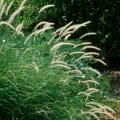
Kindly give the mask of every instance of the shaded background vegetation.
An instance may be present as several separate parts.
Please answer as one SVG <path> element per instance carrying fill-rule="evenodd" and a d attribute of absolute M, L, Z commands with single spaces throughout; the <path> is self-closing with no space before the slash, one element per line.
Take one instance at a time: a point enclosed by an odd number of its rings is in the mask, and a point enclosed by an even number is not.
<path fill-rule="evenodd" d="M 91 20 L 92 22 L 89 27 L 88 27 L 83 30 L 85 30 L 84 32 L 90 31 L 95 32 L 97 32 L 97 35 L 91 39 L 92 38 L 90 38 L 93 43 L 98 46 L 102 49 L 102 53 L 106 60 L 109 65 L 109 67 L 116 68 L 120 67 L 120 41 L 120 1 L 118 0 L 70 0 L 28 0 L 29 5 L 28 3 L 27 10 L 23 13 L 22 13 L 18 20 L 24 19 L 25 21 L 26 26 L 24 29 L 27 31 L 31 31 L 34 27 L 39 21 L 44 20 L 51 21 L 55 23 L 55 27 L 57 28 L 63 25 L 64 25 L 70 21 L 74 21 L 74 23 L 81 23 L 85 21 Z M 39 15 L 37 12 L 42 6 L 48 4 L 55 4 L 56 7 L 50 10 Z M 17 6 L 21 1 L 22 0 L 15 0 L 16 6 Z M 79 33 L 78 33 L 73 37 L 77 38 L 77 34 L 81 34 Z M 10 2 L 12 0 L 6 0 Z"/>

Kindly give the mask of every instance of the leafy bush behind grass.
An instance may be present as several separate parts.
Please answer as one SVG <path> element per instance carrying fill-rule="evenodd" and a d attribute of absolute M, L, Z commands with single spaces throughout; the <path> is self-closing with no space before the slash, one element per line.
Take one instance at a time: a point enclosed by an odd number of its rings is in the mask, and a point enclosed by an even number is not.
<path fill-rule="evenodd" d="M 99 104 L 93 96 L 93 92 L 96 96 L 98 91 L 97 87 L 98 83 L 95 79 L 102 75 L 96 70 L 87 65 L 87 61 L 93 60 L 97 62 L 98 61 L 104 63 L 94 56 L 99 54 L 95 51 L 100 49 L 93 46 L 88 42 L 82 43 L 76 42 L 68 39 L 70 35 L 81 27 L 85 27 L 89 22 L 86 22 L 82 24 L 72 25 L 74 24 L 70 23 L 54 32 L 50 32 L 45 33 L 45 31 L 51 29 L 53 24 L 46 22 L 41 24 L 44 25 L 42 29 L 37 29 L 31 33 L 26 38 L 21 29 L 22 25 L 23 24 L 19 24 L 19 26 L 14 26 L 14 22 L 9 21 L 1 21 L 1 26 L 3 30 L 6 25 L 10 27 L 6 33 L 1 35 L 0 54 L 0 89 L 0 119 L 5 120 L 17 119 L 20 120 L 36 120 L 40 119 L 45 120 L 67 120 L 76 119 L 74 120 L 98 119 L 98 120 L 102 118 L 104 114 L 114 119 L 113 115 L 114 111 L 109 107 L 103 104 L 101 100 Z M 94 52 L 87 51 L 85 50 L 89 48 L 94 50 Z M 18 36 L 13 33 L 17 32 Z M 38 23 L 38 26 L 42 23 Z M 86 36 L 87 34 L 83 35 Z"/>

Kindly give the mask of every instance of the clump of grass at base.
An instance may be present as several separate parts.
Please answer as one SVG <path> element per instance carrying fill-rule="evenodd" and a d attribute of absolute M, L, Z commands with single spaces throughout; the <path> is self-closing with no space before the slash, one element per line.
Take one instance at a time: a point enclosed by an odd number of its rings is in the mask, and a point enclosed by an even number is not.
<path fill-rule="evenodd" d="M 8 25 L 8 21 L 5 21 L 4 24 L 10 26 L 14 32 L 20 36 L 14 36 L 14 33 L 10 36 L 6 36 L 1 39 L 2 43 L 0 47 L 0 64 L 1 68 L 0 75 L 0 119 L 5 120 L 17 119 L 20 120 L 69 120 L 73 119 L 78 120 L 95 119 L 100 120 L 104 114 L 108 116 L 114 120 L 114 116 L 111 114 L 115 112 L 109 107 L 103 104 L 96 101 L 96 99 L 92 99 L 93 93 L 99 92 L 96 87 L 99 83 L 93 79 L 101 75 L 98 71 L 85 64 L 91 59 L 97 62 L 105 63 L 92 55 L 97 55 L 96 51 L 101 49 L 91 45 L 91 43 L 77 43 L 74 41 L 69 41 L 70 35 L 81 27 L 85 27 L 89 22 L 89 21 L 81 24 L 73 25 L 72 22 L 54 32 L 48 31 L 53 28 L 53 23 L 45 22 L 38 23 L 37 27 L 42 24 L 44 28 L 36 29 L 26 37 L 22 30 L 18 26 L 14 26 L 11 21 Z M 95 51 L 86 51 L 86 49 L 91 49 L 95 50 Z M 24 0 L 21 7 L 23 7 L 25 1 Z M 5 41 L 2 40 L 7 38 L 7 40 Z M 51 6 L 48 5 L 46 8 Z"/>

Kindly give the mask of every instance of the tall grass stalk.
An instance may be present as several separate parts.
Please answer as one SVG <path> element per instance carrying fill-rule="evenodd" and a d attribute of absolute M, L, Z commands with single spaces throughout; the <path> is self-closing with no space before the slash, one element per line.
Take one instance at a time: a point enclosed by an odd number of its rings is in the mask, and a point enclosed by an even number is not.
<path fill-rule="evenodd" d="M 100 49 L 94 46 L 89 42 L 78 42 L 69 39 L 70 36 L 81 28 L 86 26 L 91 22 L 89 21 L 85 22 L 81 24 L 74 24 L 71 22 L 52 33 L 48 30 L 53 29 L 53 23 L 47 22 L 41 22 L 37 24 L 33 32 L 26 36 L 22 31 L 24 25 L 23 21 L 16 26 L 14 26 L 14 22 L 15 18 L 21 11 L 25 9 L 26 0 L 24 0 L 16 11 L 12 13 L 7 21 L 0 21 L 0 28 L 2 24 L 3 25 L 12 28 L 13 32 L 21 36 L 17 36 L 12 35 L 5 39 L 8 41 L 3 42 L 3 39 L 1 39 L 0 52 L 1 57 L 0 60 L 1 69 L 0 78 L 0 119 L 5 120 L 39 120 L 37 119 L 44 120 L 101 120 L 104 115 L 108 116 L 111 119 L 115 120 L 114 115 L 113 117 L 114 110 L 110 107 L 102 103 L 103 102 L 99 103 L 93 96 L 101 91 L 96 87 L 100 84 L 95 79 L 102 75 L 99 71 L 93 68 L 88 65 L 81 65 L 87 62 L 92 61 L 101 62 L 99 63 L 105 64 L 102 60 L 98 58 Z M 14 3 L 12 2 L 8 5 L 2 0 L 0 2 L 1 18 L 2 20 L 3 15 L 8 15 L 9 11 Z M 39 13 L 40 13 L 50 7 L 54 7 L 54 5 L 47 5 L 40 9 Z M 96 33 L 87 33 L 82 35 L 79 40 L 89 35 L 93 35 Z M 50 32 L 50 35 L 46 36 Z"/>

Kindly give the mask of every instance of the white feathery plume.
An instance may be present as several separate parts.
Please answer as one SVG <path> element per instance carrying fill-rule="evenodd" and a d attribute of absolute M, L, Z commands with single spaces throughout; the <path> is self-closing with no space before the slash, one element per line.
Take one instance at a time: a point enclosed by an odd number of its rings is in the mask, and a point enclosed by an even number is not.
<path fill-rule="evenodd" d="M 48 27 L 45 27 L 37 31 L 36 30 L 35 36 L 38 36 L 40 33 L 41 35 L 48 30 L 52 29 L 54 28 L 50 26 L 46 26 Z"/>
<path fill-rule="evenodd" d="M 25 6 L 24 6 L 27 1 L 28 0 L 23 0 L 23 1 L 20 5 L 18 9 L 14 12 L 13 13 L 10 17 L 8 21 L 8 23 L 12 24 L 13 22 L 13 21 L 18 14 L 20 14 L 20 13 L 24 8 L 25 10 Z"/>
<path fill-rule="evenodd" d="M 68 54 L 70 53 L 68 52 L 63 52 L 58 55 L 53 54 L 55 55 L 53 56 L 57 58 L 56 59 L 55 61 L 59 61 L 64 60 L 64 59 L 67 55 Z"/>
<path fill-rule="evenodd" d="M 81 75 L 83 73 L 78 69 L 74 69 L 76 70 L 72 70 L 68 71 L 69 74 L 73 73 L 72 74 L 74 73 L 78 75 L 78 74 Z"/>
<path fill-rule="evenodd" d="M 27 0 L 23 0 L 19 7 L 20 8 L 24 6 L 26 4 Z"/>
<path fill-rule="evenodd" d="M 85 42 L 78 44 L 75 46 L 73 47 L 75 48 L 86 45 L 91 45 L 91 42 Z"/>
<path fill-rule="evenodd" d="M 87 100 L 89 96 L 90 98 L 91 94 L 98 92 L 99 90 L 95 88 L 89 88 L 84 92 L 79 92 L 78 95 L 82 95 L 82 94 L 87 96 Z"/>
<path fill-rule="evenodd" d="M 40 27 L 48 23 L 49 22 L 44 21 L 39 23 L 38 23 L 35 28 L 36 30 L 39 26 Z"/>
<path fill-rule="evenodd" d="M 66 35 L 64 39 L 65 41 L 69 39 L 70 36 L 71 38 L 71 34 L 68 34 L 67 37 Z"/>
<path fill-rule="evenodd" d="M 16 27 L 16 32 L 19 36 L 20 33 L 23 37 L 24 35 L 24 33 L 22 31 L 23 26 L 23 22 Z"/>
<path fill-rule="evenodd" d="M 0 12 L 0 20 L 2 20 L 3 15 L 5 11 L 7 4 L 4 4 Z"/>
<path fill-rule="evenodd" d="M 55 64 L 50 67 L 59 68 L 63 68 L 67 70 L 71 70 L 71 67 L 68 66 L 63 64 Z"/>
<path fill-rule="evenodd" d="M 14 2 L 12 1 L 7 8 L 6 13 L 7 16 L 9 12 L 9 11 L 12 6 Z"/>
<path fill-rule="evenodd" d="M 81 113 L 85 116 L 89 115 L 92 116 L 97 120 L 101 120 L 99 117 L 99 115 L 96 115 L 96 114 L 89 111 Z"/>
<path fill-rule="evenodd" d="M 66 25 L 63 27 L 62 27 L 54 32 L 54 36 L 56 34 L 59 34 L 60 37 L 66 29 L 74 22 L 72 21 L 70 22 Z"/>
<path fill-rule="evenodd" d="M 74 22 L 72 21 L 70 22 L 66 25 L 65 26 L 58 29 L 53 33 L 53 37 L 50 39 L 49 44 L 51 44 L 54 39 L 58 36 L 57 41 L 58 41 L 64 36 L 62 35 L 67 28 Z M 70 36 L 71 35 L 67 35 L 66 37 L 65 35 L 65 40 L 67 40 Z"/>
<path fill-rule="evenodd" d="M 28 41 L 29 40 L 34 36 L 39 36 L 37 35 L 42 34 L 48 30 L 53 29 L 53 28 L 50 23 L 49 26 L 46 26 L 41 29 L 36 30 L 29 35 L 27 37 L 24 43 L 25 45 Z M 39 25 L 45 24 L 45 22 L 40 23 L 42 24 L 39 23 Z"/>
<path fill-rule="evenodd" d="M 83 59 L 93 59 L 94 57 L 90 55 L 89 56 L 83 55 L 75 60 L 79 61 Z"/>
<path fill-rule="evenodd" d="M 79 38 L 81 39 L 87 36 L 91 35 L 95 35 L 97 34 L 93 32 L 89 32 L 84 34 Z"/>
<path fill-rule="evenodd" d="M 2 25 L 6 25 L 12 29 L 15 30 L 15 29 L 12 25 L 7 22 L 3 21 L 0 22 L 0 27 Z"/>
<path fill-rule="evenodd" d="M 49 45 L 54 41 L 57 36 L 57 34 L 53 36 L 50 40 L 48 44 Z"/>
<path fill-rule="evenodd" d="M 72 30 L 68 31 L 64 33 L 59 37 L 63 38 L 61 37 L 67 37 L 65 36 L 70 35 L 74 33 L 74 32 L 75 31 Z"/>
<path fill-rule="evenodd" d="M 82 48 L 82 50 L 91 49 L 97 50 L 100 51 L 101 49 L 97 47 L 93 46 L 86 46 Z"/>
<path fill-rule="evenodd" d="M 50 24 L 49 22 L 42 27 L 53 27 L 54 23 L 51 22 Z"/>
<path fill-rule="evenodd" d="M 33 49 L 30 47 L 28 47 L 28 49 L 27 47 L 23 53 L 24 54 L 25 54 L 29 51 Z"/>
<path fill-rule="evenodd" d="M 99 90 L 95 88 L 88 88 L 86 91 L 87 93 L 92 94 L 96 92 L 99 92 Z"/>
<path fill-rule="evenodd" d="M 88 21 L 81 24 L 78 24 L 72 25 L 66 29 L 65 30 L 63 33 L 64 34 L 68 32 L 69 31 L 71 31 L 73 33 L 80 28 L 84 26 L 85 26 L 91 22 L 92 21 Z"/>
<path fill-rule="evenodd" d="M 66 62 L 62 61 L 52 61 L 51 65 L 56 64 L 61 64 L 68 65 Z"/>
<path fill-rule="evenodd" d="M 14 19 L 15 19 L 16 15 L 17 15 L 26 7 L 24 6 L 22 7 L 21 7 L 14 12 L 10 17 L 8 21 L 9 24 L 12 24 Z"/>
<path fill-rule="evenodd" d="M 111 112 L 115 113 L 115 111 L 111 108 L 105 105 L 100 105 L 102 104 L 98 103 L 92 101 L 90 102 L 89 102 L 85 105 L 91 105 L 104 110 L 104 111 L 109 110 L 107 111 Z"/>
<path fill-rule="evenodd" d="M 90 83 L 88 84 L 93 83 L 99 85 L 99 83 L 97 81 L 93 80 L 84 80 L 86 81 L 81 81 L 81 83 Z"/>
<path fill-rule="evenodd" d="M 0 10 L 3 8 L 4 4 L 4 0 L 0 0 Z"/>
<path fill-rule="evenodd" d="M 102 64 L 106 66 L 107 64 L 105 62 L 100 59 L 95 59 L 96 62 L 100 62 Z"/>
<path fill-rule="evenodd" d="M 50 52 L 53 53 L 54 53 L 62 46 L 74 46 L 75 44 L 74 43 L 66 42 L 60 42 L 56 44 L 51 48 Z"/>
<path fill-rule="evenodd" d="M 37 64 L 33 61 L 31 65 L 38 73 L 39 71 L 39 69 Z"/>
<path fill-rule="evenodd" d="M 70 55 L 81 55 L 85 54 L 85 52 L 77 51 L 73 52 L 71 52 Z"/>
<path fill-rule="evenodd" d="M 40 13 L 47 9 L 55 6 L 56 5 L 47 5 L 43 7 L 42 7 L 39 12 Z"/>
<path fill-rule="evenodd" d="M 38 27 L 42 27 L 40 26 L 45 27 L 46 27 L 54 25 L 54 23 L 50 23 L 50 22 L 43 21 L 43 22 L 38 23 L 35 28 L 36 29 L 38 29 Z"/>
<path fill-rule="evenodd" d="M 21 31 L 23 27 L 23 22 L 16 27 L 16 32 L 19 31 Z"/>
<path fill-rule="evenodd" d="M 26 44 L 30 38 L 36 34 L 36 31 L 33 32 L 29 35 L 27 37 L 24 42 L 24 44 Z"/>
<path fill-rule="evenodd" d="M 87 52 L 83 55 L 87 55 L 85 56 L 90 55 L 94 55 L 99 56 L 100 54 L 96 52 Z"/>
<path fill-rule="evenodd" d="M 84 70 L 87 71 L 85 70 L 93 72 L 100 76 L 102 76 L 100 72 L 95 69 L 94 69 L 90 67 L 84 67 L 86 68 L 81 68 L 81 70 Z"/>

